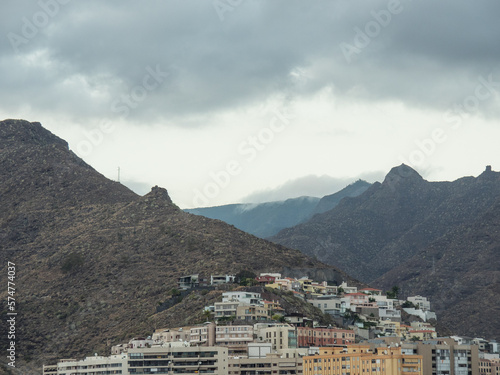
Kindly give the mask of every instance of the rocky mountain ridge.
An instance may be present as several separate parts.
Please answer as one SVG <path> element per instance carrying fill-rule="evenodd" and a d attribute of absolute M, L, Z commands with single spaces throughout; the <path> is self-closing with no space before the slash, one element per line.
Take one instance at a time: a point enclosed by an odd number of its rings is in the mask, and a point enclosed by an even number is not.
<path fill-rule="evenodd" d="M 271 240 L 289 247 L 298 249 L 326 263 L 341 267 L 365 282 L 387 289 L 397 284 L 405 295 L 421 294 L 430 297 L 441 322 L 458 334 L 500 337 L 498 314 L 500 302 L 498 255 L 500 251 L 498 204 L 500 200 L 500 173 L 492 170 L 489 165 L 478 177 L 464 177 L 452 182 L 430 182 L 425 180 L 414 170 L 403 164 L 391 170 L 382 183 L 374 183 L 366 192 L 355 198 L 344 199 L 337 207 L 323 214 L 314 216 L 310 221 L 282 231 Z M 489 305 L 482 311 L 478 310 L 486 301 Z"/>
<path fill-rule="evenodd" d="M 20 120 L 0 120 L 0 272 L 6 274 L 7 260 L 16 263 L 17 308 L 22 315 L 18 325 L 18 363 L 24 373 L 39 374 L 41 364 L 61 358 L 79 357 L 103 350 L 124 339 L 152 331 L 152 325 L 169 326 L 168 314 L 156 315 L 156 306 L 170 295 L 178 277 L 194 273 L 236 273 L 241 270 L 279 272 L 285 267 L 311 269 L 329 268 L 334 282 L 356 282 L 343 272 L 323 264 L 300 253 L 247 234 L 223 222 L 185 213 L 173 203 L 165 189 L 156 187 L 142 198 L 119 183 L 108 180 L 70 151 L 66 142 L 42 128 L 41 124 Z M 0 343 L 2 351 L 7 347 L 6 337 L 2 336 Z M 6 288 L 0 292 L 2 301 L 6 301 Z M 6 315 L 6 304 L 2 304 L 2 316 Z"/>

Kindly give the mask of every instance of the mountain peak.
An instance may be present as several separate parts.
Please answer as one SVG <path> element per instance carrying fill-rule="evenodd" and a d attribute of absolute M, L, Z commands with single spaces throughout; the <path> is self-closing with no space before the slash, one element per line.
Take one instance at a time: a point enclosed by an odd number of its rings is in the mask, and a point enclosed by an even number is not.
<path fill-rule="evenodd" d="M 404 182 L 420 182 L 424 180 L 414 169 L 404 163 L 396 167 L 393 167 L 390 171 L 386 176 L 384 180 L 383 185 L 390 185 L 390 186 Z"/>
<path fill-rule="evenodd" d="M 47 145 L 58 145 L 64 147 L 65 149 L 69 149 L 67 142 L 53 134 L 42 126 L 40 122 L 30 122 L 25 120 L 15 119 L 7 119 L 0 122 L 0 141 L 3 143 L 8 143 L 21 142 L 25 144 L 33 144 L 46 146 Z"/>
<path fill-rule="evenodd" d="M 491 165 L 487 165 L 484 171 L 478 176 L 477 181 L 480 182 L 487 182 L 496 181 L 500 179 L 500 172 L 493 171 Z"/>
<path fill-rule="evenodd" d="M 169 205 L 173 203 L 169 195 L 167 190 L 164 188 L 160 187 L 156 186 L 152 187 L 150 192 L 144 196 L 147 198 L 158 199 L 166 201 Z"/>

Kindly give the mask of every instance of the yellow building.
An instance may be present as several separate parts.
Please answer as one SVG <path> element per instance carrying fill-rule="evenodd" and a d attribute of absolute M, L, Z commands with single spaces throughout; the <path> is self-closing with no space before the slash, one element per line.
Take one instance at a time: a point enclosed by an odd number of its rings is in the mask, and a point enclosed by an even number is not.
<path fill-rule="evenodd" d="M 349 345 L 342 347 L 338 347 L 320 348 L 320 354 L 313 356 L 307 356 L 303 358 L 303 375 L 422 375 L 422 356 L 418 355 L 405 355 L 401 353 L 401 348 L 397 347 L 376 349 L 372 352 L 369 345 Z"/>

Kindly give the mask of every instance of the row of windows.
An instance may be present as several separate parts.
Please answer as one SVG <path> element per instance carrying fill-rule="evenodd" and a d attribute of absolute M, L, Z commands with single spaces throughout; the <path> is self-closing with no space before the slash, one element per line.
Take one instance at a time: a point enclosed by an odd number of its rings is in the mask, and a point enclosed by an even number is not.
<path fill-rule="evenodd" d="M 216 351 L 203 352 L 199 352 L 195 351 L 196 352 L 176 352 L 161 354 L 152 354 L 146 355 L 143 353 L 129 353 L 129 359 L 156 358 L 156 359 L 163 358 L 169 358 L 169 356 L 173 356 L 175 358 L 183 358 L 206 357 L 212 357 L 217 356 L 218 352 Z"/>
<path fill-rule="evenodd" d="M 335 359 L 338 363 L 341 359 L 341 361 L 350 361 L 351 359 L 351 357 L 338 357 L 336 358 L 324 358 L 324 362 L 335 362 Z M 322 362 L 322 358 L 314 358 L 313 360 L 309 359 L 309 363 L 313 363 L 310 361 L 312 361 L 315 363 L 320 363 Z M 359 361 L 360 358 L 359 357 L 355 357 L 353 360 Z M 380 361 L 380 359 L 377 359 L 377 361 Z M 364 360 L 363 363 L 365 362 Z M 376 362 L 371 362 L 374 363 Z"/>

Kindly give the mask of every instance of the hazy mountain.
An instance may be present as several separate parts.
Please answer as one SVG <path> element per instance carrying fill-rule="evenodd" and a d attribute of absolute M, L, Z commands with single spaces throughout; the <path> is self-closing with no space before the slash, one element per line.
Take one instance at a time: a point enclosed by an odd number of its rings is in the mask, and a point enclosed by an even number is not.
<path fill-rule="evenodd" d="M 349 185 L 343 189 L 333 194 L 325 196 L 320 200 L 312 212 L 311 216 L 319 213 L 323 213 L 332 209 L 338 205 L 343 198 L 348 197 L 355 197 L 360 195 L 368 189 L 372 185 L 365 181 L 361 180 L 357 180 L 357 181 Z"/>
<path fill-rule="evenodd" d="M 19 360 L 28 373 L 38 373 L 41 362 L 59 358 L 78 357 L 97 351 L 109 350 L 109 346 L 135 335 L 151 332 L 154 325 L 169 326 L 168 315 L 156 315 L 156 305 L 168 298 L 180 275 L 193 273 L 235 273 L 243 269 L 255 271 L 281 271 L 284 267 L 312 269 L 318 267 L 334 281 L 352 280 L 346 275 L 300 253 L 255 237 L 220 221 L 185 213 L 172 203 L 165 189 L 155 187 L 142 198 L 120 184 L 106 179 L 69 150 L 67 143 L 46 130 L 40 124 L 19 120 L 0 121 L 0 221 L 1 273 L 7 275 L 7 260 L 16 264 L 16 306 L 22 317 L 17 324 Z M 2 335 L 0 344 L 3 352 L 6 347 L 6 336 Z M 0 297 L 5 302 L 7 287 L 0 292 Z M 187 312 L 182 319 L 190 318 Z M 6 312 L 3 304 L 2 315 Z"/>
<path fill-rule="evenodd" d="M 313 197 L 299 197 L 283 201 L 260 203 L 262 204 L 234 204 L 203 208 L 187 209 L 185 211 L 190 213 L 224 221 L 244 231 L 262 238 L 268 237 L 278 233 L 281 229 L 293 226 L 308 219 L 310 215 L 320 200 L 319 198 Z"/>
<path fill-rule="evenodd" d="M 266 238 L 275 235 L 281 230 L 309 220 L 314 214 L 324 212 L 333 208 L 345 197 L 358 196 L 371 185 L 365 181 L 359 180 L 336 193 L 324 197 L 320 199 L 315 197 L 302 197 L 290 199 L 283 201 L 270 202 L 258 204 L 234 204 L 203 208 L 187 209 L 185 211 L 190 213 L 224 221 L 242 230 L 262 238 Z"/>

